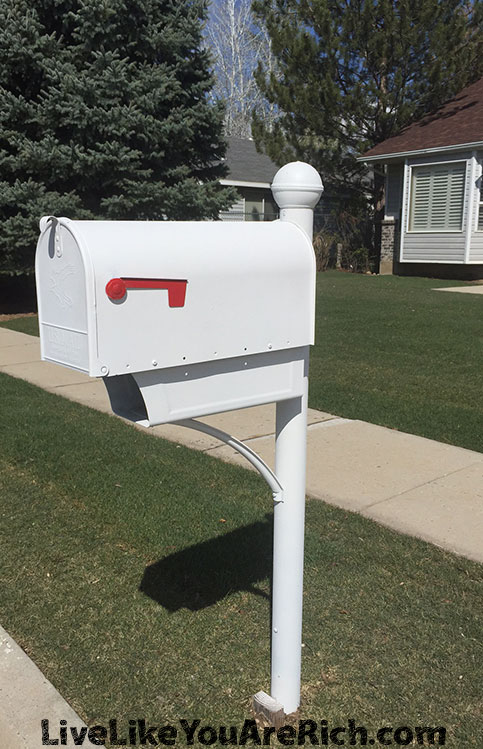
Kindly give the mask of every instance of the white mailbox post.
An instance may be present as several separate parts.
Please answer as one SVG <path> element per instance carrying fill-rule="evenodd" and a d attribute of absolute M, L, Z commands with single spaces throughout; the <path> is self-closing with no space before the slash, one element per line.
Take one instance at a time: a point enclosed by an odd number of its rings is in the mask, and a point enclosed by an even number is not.
<path fill-rule="evenodd" d="M 114 413 L 146 426 L 176 423 L 210 433 L 238 450 L 258 469 L 270 485 L 274 499 L 274 531 L 271 695 L 267 702 L 289 714 L 299 707 L 300 685 L 308 368 L 309 346 L 314 342 L 315 260 L 312 245 L 313 210 L 324 188 L 317 172 L 309 165 L 296 161 L 279 169 L 271 188 L 281 210 L 279 221 L 263 223 L 195 222 L 73 221 L 52 216 L 42 218 L 36 257 L 36 273 L 42 358 L 104 379 Z M 274 472 L 247 446 L 223 432 L 197 421 L 196 417 L 272 402 L 276 402 L 276 459 Z"/>

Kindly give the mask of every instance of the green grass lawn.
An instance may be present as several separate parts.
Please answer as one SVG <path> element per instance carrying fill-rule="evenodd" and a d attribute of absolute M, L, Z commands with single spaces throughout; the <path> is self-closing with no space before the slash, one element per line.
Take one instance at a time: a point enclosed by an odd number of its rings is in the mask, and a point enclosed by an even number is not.
<path fill-rule="evenodd" d="M 459 285 L 454 281 L 388 276 L 367 276 L 331 272 L 319 275 L 317 299 L 317 343 L 312 352 L 310 376 L 310 406 L 350 418 L 357 418 L 483 452 L 483 405 L 481 374 L 483 370 L 483 295 L 436 292 L 432 288 Z"/>
<path fill-rule="evenodd" d="M 158 723 L 199 718 L 206 724 L 240 725 L 249 714 L 249 696 L 259 689 L 269 690 L 269 606 L 271 558 L 271 494 L 256 474 L 139 431 L 117 419 L 43 391 L 23 381 L 0 375 L 0 620 L 76 710 L 90 723 L 141 716 Z M 313 500 L 307 503 L 302 716 L 345 726 L 350 716 L 374 731 L 382 725 L 444 725 L 448 730 L 447 746 L 457 749 L 480 746 L 481 692 L 478 682 L 481 659 L 481 568 L 474 563 L 379 526 L 363 518 Z"/>
<path fill-rule="evenodd" d="M 333 271 L 318 275 L 316 346 L 312 349 L 310 379 L 310 406 L 349 418 L 356 418 L 483 452 L 483 401 L 481 385 L 483 366 L 483 296 L 433 292 L 434 287 L 455 286 L 457 282 L 430 279 L 356 275 Z M 38 334 L 36 318 L 31 317 L 3 323 L 9 327 L 34 335 Z"/>
<path fill-rule="evenodd" d="M 13 330 L 35 336 L 39 336 L 38 319 L 37 315 L 30 316 L 18 317 L 9 320 L 0 322 L 0 327 L 6 327 Z"/>

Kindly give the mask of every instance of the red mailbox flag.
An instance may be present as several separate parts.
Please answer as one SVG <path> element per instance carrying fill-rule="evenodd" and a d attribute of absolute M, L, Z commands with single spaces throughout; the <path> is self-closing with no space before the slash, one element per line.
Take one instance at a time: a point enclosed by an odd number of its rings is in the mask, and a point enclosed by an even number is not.
<path fill-rule="evenodd" d="M 108 297 L 112 300 L 120 300 L 124 298 L 128 289 L 162 289 L 168 291 L 168 301 L 169 307 L 183 307 L 185 303 L 187 280 L 157 279 L 153 279 L 131 278 L 123 277 L 121 278 L 112 278 L 106 285 L 105 290 Z"/>

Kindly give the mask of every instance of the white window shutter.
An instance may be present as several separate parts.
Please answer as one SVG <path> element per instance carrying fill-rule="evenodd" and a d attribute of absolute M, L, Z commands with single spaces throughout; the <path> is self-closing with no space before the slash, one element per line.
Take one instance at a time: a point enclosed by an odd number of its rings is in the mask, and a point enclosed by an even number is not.
<path fill-rule="evenodd" d="M 430 169 L 421 167 L 412 169 L 412 181 L 411 210 L 410 214 L 411 218 L 410 227 L 412 231 L 424 231 L 430 228 L 431 190 L 431 173 Z"/>
<path fill-rule="evenodd" d="M 462 229 L 462 224 L 466 167 L 466 162 L 452 162 L 447 164 L 431 165 L 412 168 L 410 217 L 410 231 L 458 231 Z"/>

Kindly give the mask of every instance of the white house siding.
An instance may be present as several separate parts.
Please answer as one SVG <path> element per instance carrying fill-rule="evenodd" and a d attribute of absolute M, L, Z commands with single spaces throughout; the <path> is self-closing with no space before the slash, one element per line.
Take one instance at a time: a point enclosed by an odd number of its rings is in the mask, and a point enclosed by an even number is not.
<path fill-rule="evenodd" d="M 470 248 L 469 258 L 469 262 L 474 263 L 479 263 L 483 264 L 483 231 L 475 232 L 472 234 Z"/>
<path fill-rule="evenodd" d="M 470 180 L 470 167 L 471 153 L 454 153 L 450 155 L 444 154 L 408 159 L 404 183 L 402 247 L 401 252 L 401 262 L 416 262 L 463 263 L 465 259 L 465 243 L 468 209 L 468 200 Z M 453 161 L 466 161 L 465 195 L 464 196 L 462 232 L 411 232 L 407 231 L 408 222 L 411 167 L 420 165 L 441 163 Z"/>
<path fill-rule="evenodd" d="M 228 211 L 224 211 L 219 213 L 219 218 L 224 221 L 245 221 L 245 199 L 242 197 L 230 207 Z"/>
<path fill-rule="evenodd" d="M 475 234 L 472 238 L 471 242 L 469 260 L 470 263 L 483 264 L 483 232 L 480 232 L 478 236 Z"/>
<path fill-rule="evenodd" d="M 477 153 L 476 182 L 474 193 L 472 228 L 470 240 L 470 247 L 468 259 L 469 263 L 483 263 L 483 230 L 478 231 L 476 227 L 478 226 L 478 215 L 480 202 L 483 203 L 483 180 L 482 173 L 483 153 Z"/>

